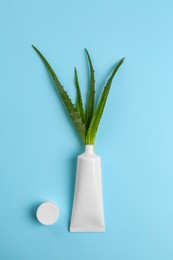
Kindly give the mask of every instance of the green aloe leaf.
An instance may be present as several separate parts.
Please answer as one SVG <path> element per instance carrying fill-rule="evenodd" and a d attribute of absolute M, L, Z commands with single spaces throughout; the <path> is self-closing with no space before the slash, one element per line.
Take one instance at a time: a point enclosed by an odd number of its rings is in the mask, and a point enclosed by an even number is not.
<path fill-rule="evenodd" d="M 85 125 L 78 114 L 78 112 L 68 95 L 59 81 L 55 73 L 48 62 L 38 49 L 34 46 L 32 44 L 32 46 L 39 56 L 43 62 L 44 64 L 51 76 L 58 91 L 63 103 L 64 103 L 65 106 L 72 121 L 76 128 L 84 143 L 85 143 L 86 127 Z"/>
<path fill-rule="evenodd" d="M 75 79 L 75 83 L 77 95 L 76 104 L 76 108 L 80 117 L 81 117 L 82 121 L 85 122 L 85 117 L 84 108 L 83 104 L 82 97 L 81 93 L 80 88 L 78 77 L 77 70 L 78 69 L 74 68 Z"/>
<path fill-rule="evenodd" d="M 89 64 L 90 70 L 90 74 L 89 91 L 88 100 L 87 104 L 86 117 L 86 128 L 88 129 L 89 126 L 92 118 L 93 117 L 94 109 L 94 101 L 95 97 L 94 99 L 95 93 L 95 80 L 94 71 L 91 59 L 89 54 L 86 48 L 85 50 Z"/>
<path fill-rule="evenodd" d="M 124 61 L 124 57 L 123 59 L 121 59 L 115 67 L 112 73 L 112 74 L 108 80 L 105 86 L 95 112 L 92 118 L 89 128 L 87 132 L 86 139 L 86 144 L 94 144 L 95 139 L 99 124 L 104 110 L 105 105 L 109 92 L 112 82 L 113 79 L 116 73 L 123 62 Z"/>

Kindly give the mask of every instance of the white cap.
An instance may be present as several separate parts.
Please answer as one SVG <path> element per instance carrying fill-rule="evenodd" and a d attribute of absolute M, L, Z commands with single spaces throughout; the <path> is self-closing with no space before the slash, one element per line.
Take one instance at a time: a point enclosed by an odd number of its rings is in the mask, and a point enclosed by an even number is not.
<path fill-rule="evenodd" d="M 50 202 L 43 202 L 38 208 L 36 214 L 38 220 L 41 224 L 46 225 L 50 225 L 54 224 L 57 220 L 59 216 L 59 209 L 54 203 Z"/>

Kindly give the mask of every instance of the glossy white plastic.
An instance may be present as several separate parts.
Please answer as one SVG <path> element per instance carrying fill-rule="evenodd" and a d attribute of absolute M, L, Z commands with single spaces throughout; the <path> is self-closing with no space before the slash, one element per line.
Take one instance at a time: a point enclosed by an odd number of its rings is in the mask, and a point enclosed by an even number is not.
<path fill-rule="evenodd" d="M 86 145 L 84 153 L 78 156 L 77 163 L 77 168 L 75 190 L 72 214 L 70 226 L 70 232 L 105 232 L 104 215 L 103 207 L 102 190 L 101 165 L 101 158 L 93 152 L 93 145 Z"/>

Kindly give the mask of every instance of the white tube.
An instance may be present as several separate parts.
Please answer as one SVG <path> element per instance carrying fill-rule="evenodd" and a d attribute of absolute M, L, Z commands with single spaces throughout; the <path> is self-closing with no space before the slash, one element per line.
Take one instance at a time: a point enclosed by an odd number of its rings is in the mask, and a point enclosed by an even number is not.
<path fill-rule="evenodd" d="M 102 190 L 101 167 L 101 158 L 94 153 L 93 149 L 93 145 L 86 145 L 84 153 L 78 156 L 77 163 L 77 168 L 75 190 L 71 220 L 70 227 L 70 232 L 105 232 L 104 215 L 103 207 Z"/>

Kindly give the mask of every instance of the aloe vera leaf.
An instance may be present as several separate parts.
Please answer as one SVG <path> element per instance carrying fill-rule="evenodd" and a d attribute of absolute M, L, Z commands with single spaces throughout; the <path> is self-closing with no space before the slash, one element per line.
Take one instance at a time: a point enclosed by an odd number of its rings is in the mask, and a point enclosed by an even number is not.
<path fill-rule="evenodd" d="M 76 104 L 76 108 L 78 112 L 78 113 L 81 118 L 84 124 L 85 120 L 85 116 L 83 103 L 82 98 L 82 97 L 81 93 L 80 88 L 78 77 L 77 70 L 78 69 L 74 68 L 75 79 L 75 83 L 77 95 Z"/>
<path fill-rule="evenodd" d="M 95 139 L 99 124 L 103 113 L 106 102 L 109 92 L 112 82 L 113 79 L 120 66 L 121 66 L 124 60 L 124 59 L 125 58 L 121 59 L 115 67 L 112 73 L 105 86 L 95 112 L 91 121 L 91 123 L 87 132 L 86 139 L 85 143 L 88 144 L 94 144 Z"/>
<path fill-rule="evenodd" d="M 95 93 L 95 80 L 94 71 L 91 59 L 89 54 L 86 48 L 85 50 L 89 64 L 90 70 L 90 74 L 89 91 L 88 100 L 87 104 L 86 117 L 86 128 L 87 130 L 89 126 L 93 116 L 94 110 L 94 101 L 95 97 L 94 99 Z"/>
<path fill-rule="evenodd" d="M 46 68 L 50 74 L 57 89 L 61 98 L 61 99 L 65 106 L 71 119 L 77 130 L 83 141 L 84 143 L 85 141 L 86 131 L 86 127 L 85 125 L 78 114 L 77 110 L 66 92 L 61 84 L 58 79 L 55 73 L 46 59 L 36 47 L 32 45 L 32 46 L 39 56 L 43 62 Z"/>

